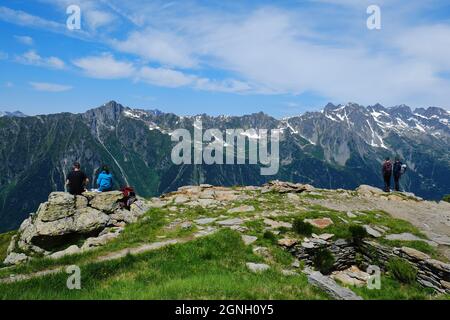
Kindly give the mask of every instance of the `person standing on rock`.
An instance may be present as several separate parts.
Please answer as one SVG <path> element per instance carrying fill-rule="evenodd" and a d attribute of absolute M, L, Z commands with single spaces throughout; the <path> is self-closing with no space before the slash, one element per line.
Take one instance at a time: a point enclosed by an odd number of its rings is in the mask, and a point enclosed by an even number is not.
<path fill-rule="evenodd" d="M 403 164 L 397 156 L 395 159 L 395 161 L 393 166 L 394 186 L 394 190 L 396 191 L 400 191 L 400 182 L 399 184 L 400 179 L 406 168 L 406 165 L 403 165 Z"/>
<path fill-rule="evenodd" d="M 85 189 L 89 182 L 89 180 L 85 173 L 81 171 L 81 167 L 79 162 L 75 162 L 73 165 L 73 169 L 68 175 L 66 183 L 69 189 L 69 193 L 73 195 L 81 195 L 84 191 L 85 193 Z"/>
<path fill-rule="evenodd" d="M 382 169 L 382 173 L 384 181 L 384 191 L 386 192 L 390 192 L 391 179 L 392 173 L 392 162 L 391 162 L 389 157 L 386 157 L 385 161 L 383 162 Z"/>
<path fill-rule="evenodd" d="M 104 165 L 103 166 L 101 172 L 98 177 L 97 181 L 98 189 L 99 192 L 105 192 L 112 191 L 113 181 L 113 177 L 109 170 L 108 166 Z"/>

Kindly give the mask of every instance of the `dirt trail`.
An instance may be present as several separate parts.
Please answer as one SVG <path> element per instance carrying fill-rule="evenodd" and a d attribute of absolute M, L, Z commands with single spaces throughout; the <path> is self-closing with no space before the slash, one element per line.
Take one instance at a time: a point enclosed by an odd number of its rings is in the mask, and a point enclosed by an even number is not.
<path fill-rule="evenodd" d="M 197 233 L 193 236 L 182 238 L 170 239 L 158 242 L 143 244 L 137 247 L 131 248 L 127 248 L 117 251 L 111 252 L 105 255 L 100 256 L 90 261 L 83 263 L 79 265 L 85 265 L 89 263 L 94 263 L 114 260 L 123 258 L 128 255 L 136 255 L 160 249 L 172 245 L 186 243 L 198 238 L 213 234 L 216 230 L 211 230 L 208 232 L 201 232 Z M 28 280 L 62 272 L 69 266 L 67 265 L 39 271 L 34 273 L 13 275 L 9 277 L 0 279 L 0 283 L 11 283 Z"/>
<path fill-rule="evenodd" d="M 310 204 L 317 204 L 332 209 L 342 211 L 375 210 L 382 210 L 388 213 L 393 217 L 405 220 L 409 222 L 421 230 L 430 239 L 440 245 L 441 252 L 445 253 L 446 257 L 450 259 L 450 203 L 442 201 L 438 203 L 429 201 L 401 200 L 398 199 L 390 200 L 386 197 L 371 197 L 357 196 L 348 197 L 344 195 L 337 194 L 336 196 L 325 199 L 306 199 Z"/>

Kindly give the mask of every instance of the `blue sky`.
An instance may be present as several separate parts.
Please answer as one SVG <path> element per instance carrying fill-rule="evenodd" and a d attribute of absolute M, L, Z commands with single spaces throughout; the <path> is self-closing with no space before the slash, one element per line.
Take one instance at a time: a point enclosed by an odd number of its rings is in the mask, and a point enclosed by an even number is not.
<path fill-rule="evenodd" d="M 322 108 L 327 102 L 342 103 L 352 101 L 367 105 L 379 102 L 387 106 L 407 104 L 413 107 L 440 106 L 450 110 L 450 1 L 393 0 L 217 1 L 71 0 L 0 0 L 0 110 L 7 111 L 19 110 L 30 115 L 61 112 L 82 112 L 113 99 L 127 106 L 146 109 L 157 109 L 182 115 L 203 113 L 239 115 L 262 111 L 277 117 L 284 117 Z M 377 4 L 381 10 L 381 30 L 369 30 L 366 25 L 368 5 Z M 66 26 L 68 5 L 78 5 L 81 10 L 81 29 L 71 31 Z"/>

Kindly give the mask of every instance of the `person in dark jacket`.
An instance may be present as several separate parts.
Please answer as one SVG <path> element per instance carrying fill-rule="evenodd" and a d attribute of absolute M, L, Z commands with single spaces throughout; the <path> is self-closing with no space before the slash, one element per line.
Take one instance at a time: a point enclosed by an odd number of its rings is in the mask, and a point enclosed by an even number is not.
<path fill-rule="evenodd" d="M 391 179 L 392 173 L 392 162 L 391 162 L 389 157 L 387 157 L 383 163 L 382 168 L 382 174 L 384 181 L 384 191 L 386 192 L 390 192 Z"/>
<path fill-rule="evenodd" d="M 112 191 L 113 182 L 113 178 L 112 175 L 109 170 L 108 166 L 104 165 L 102 168 L 101 172 L 98 177 L 97 181 L 98 189 L 99 192 L 103 192 Z"/>
<path fill-rule="evenodd" d="M 403 172 L 402 171 L 403 164 L 397 156 L 395 159 L 395 161 L 393 167 L 394 185 L 394 190 L 396 191 L 400 191 L 400 186 L 399 181 Z"/>
<path fill-rule="evenodd" d="M 81 195 L 85 190 L 85 189 L 89 182 L 89 180 L 86 175 L 82 170 L 81 172 L 81 167 L 79 162 L 75 162 L 73 165 L 73 170 L 69 173 L 67 177 L 66 184 L 68 186 L 69 192 L 73 195 Z"/>

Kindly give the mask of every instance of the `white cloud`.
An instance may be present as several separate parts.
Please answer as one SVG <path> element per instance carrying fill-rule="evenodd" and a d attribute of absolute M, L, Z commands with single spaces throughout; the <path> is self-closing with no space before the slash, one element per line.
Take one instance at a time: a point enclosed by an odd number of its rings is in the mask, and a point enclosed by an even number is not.
<path fill-rule="evenodd" d="M 28 36 L 19 36 L 15 35 L 14 38 L 19 42 L 25 45 L 32 46 L 34 42 L 32 37 Z"/>
<path fill-rule="evenodd" d="M 64 69 L 65 67 L 65 62 L 58 58 L 53 56 L 49 57 L 43 57 L 38 54 L 35 50 L 30 50 L 19 56 L 16 56 L 16 61 L 20 63 L 30 65 L 50 68 L 57 69 Z"/>
<path fill-rule="evenodd" d="M 160 86 L 169 87 L 179 87 L 189 85 L 195 81 L 195 77 L 187 75 L 181 72 L 174 70 L 163 68 L 159 68 L 143 67 L 138 74 L 139 79 L 151 84 Z"/>
<path fill-rule="evenodd" d="M 9 56 L 8 53 L 1 51 L 0 52 L 0 60 L 4 60 L 8 59 Z"/>
<path fill-rule="evenodd" d="M 115 20 L 115 16 L 107 12 L 94 9 L 87 10 L 83 11 L 85 13 L 84 17 L 86 18 L 86 21 L 90 29 L 95 30 L 101 27 L 107 26 L 111 26 L 113 25 Z"/>
<path fill-rule="evenodd" d="M 100 56 L 91 56 L 74 60 L 73 64 L 82 69 L 86 75 L 90 77 L 102 79 L 115 79 L 126 78 L 130 77 L 136 72 L 132 63 L 120 61 L 115 59 L 111 54 L 107 53 Z"/>
<path fill-rule="evenodd" d="M 62 92 L 70 90 L 74 87 L 66 85 L 52 83 L 40 82 L 31 82 L 29 83 L 33 88 L 33 89 L 38 91 L 53 92 Z"/>
<path fill-rule="evenodd" d="M 60 29 L 63 25 L 58 23 L 41 18 L 27 13 L 19 10 L 14 10 L 6 7 L 0 6 L 0 20 L 24 26 L 32 26 L 41 28 L 46 29 Z"/>
<path fill-rule="evenodd" d="M 99 56 L 93 56 L 77 59 L 72 63 L 80 68 L 89 77 L 101 79 L 116 79 L 127 78 L 157 86 L 173 88 L 188 86 L 200 90 L 209 91 L 232 92 L 237 92 L 244 93 L 253 89 L 247 83 L 233 79 L 219 80 L 214 80 L 192 74 L 169 68 L 161 67 L 151 67 L 144 65 L 139 65 L 128 62 L 118 60 L 110 52 Z"/>
<path fill-rule="evenodd" d="M 450 25 L 436 24 L 438 25 L 426 25 L 407 29 L 394 39 L 394 45 L 397 45 L 405 55 L 415 59 L 419 59 L 423 62 L 427 62 L 443 70 L 450 70 Z"/>
<path fill-rule="evenodd" d="M 246 82 L 241 81 L 233 79 L 217 80 L 213 80 L 205 78 L 197 78 L 195 82 L 194 88 L 201 90 L 218 92 L 239 93 L 244 93 L 255 92 L 258 90 L 250 85 Z"/>
<path fill-rule="evenodd" d="M 131 33 L 126 40 L 122 41 L 116 40 L 112 40 L 112 46 L 118 50 L 137 55 L 149 61 L 156 62 L 166 65 L 178 67 L 191 67 L 195 66 L 196 62 L 192 56 L 191 48 L 184 38 L 171 33 L 158 31 L 151 29 L 147 29 L 143 31 L 136 31 Z"/>
<path fill-rule="evenodd" d="M 382 6 L 382 31 L 368 32 L 365 23 L 365 7 L 373 2 L 366 0 L 308 0 L 319 5 L 300 9 L 242 5 L 204 6 L 191 2 L 178 2 L 166 7 L 164 1 L 142 1 L 124 2 L 113 0 L 99 2 L 76 0 L 92 12 L 90 28 L 99 29 L 97 42 L 110 45 L 111 49 L 136 56 L 140 62 L 118 61 L 111 55 L 85 57 L 73 62 L 89 76 L 107 79 L 126 78 L 169 87 L 189 86 L 199 90 L 246 93 L 285 94 L 299 94 L 307 92 L 335 102 L 356 101 L 366 104 L 378 101 L 388 105 L 404 103 L 415 105 L 447 105 L 450 100 L 449 81 L 440 75 L 450 70 L 450 27 L 447 23 L 418 25 L 426 20 L 412 20 L 421 14 L 422 1 L 412 0 L 405 6 L 398 0 L 381 0 L 376 2 Z M 100 34 L 111 21 L 110 15 L 132 21 L 131 32 L 123 39 L 111 39 L 108 33 Z M 19 24 L 27 22 L 47 28 L 48 23 L 25 13 L 0 7 L 0 20 L 19 18 Z M 40 0 L 65 4 L 72 0 Z"/>
<path fill-rule="evenodd" d="M 61 23 L 50 20 L 45 19 L 35 15 L 30 14 L 26 12 L 18 10 L 14 10 L 0 5 L 0 21 L 5 21 L 5 22 L 21 26 L 36 28 L 60 34 L 79 39 L 84 39 L 84 40 L 92 38 L 89 33 L 83 30 L 70 31 L 67 27 L 65 21 Z"/>
<path fill-rule="evenodd" d="M 7 88 L 11 88 L 14 87 L 14 83 L 13 83 L 9 81 L 8 81 L 3 85 Z"/>

